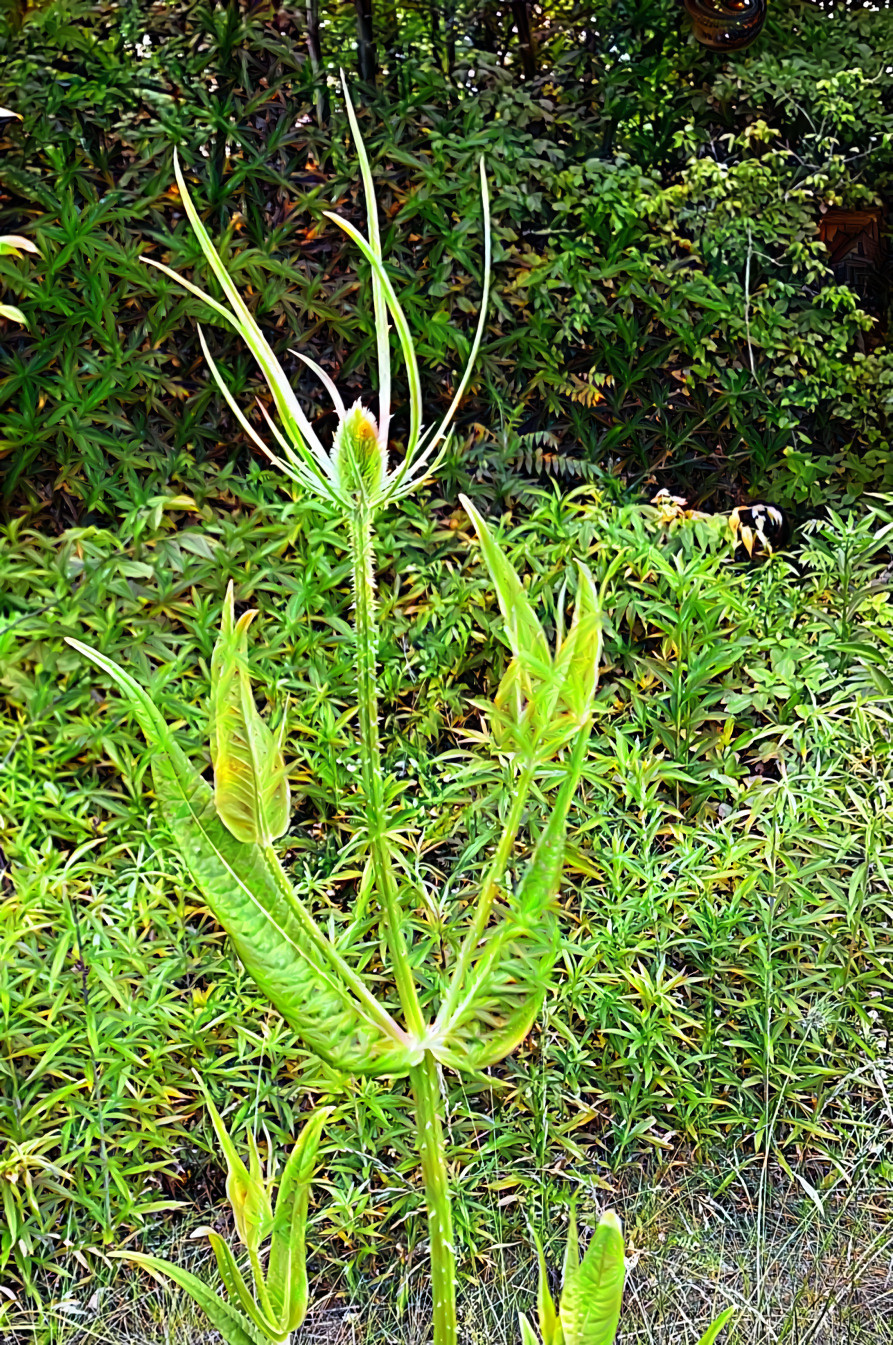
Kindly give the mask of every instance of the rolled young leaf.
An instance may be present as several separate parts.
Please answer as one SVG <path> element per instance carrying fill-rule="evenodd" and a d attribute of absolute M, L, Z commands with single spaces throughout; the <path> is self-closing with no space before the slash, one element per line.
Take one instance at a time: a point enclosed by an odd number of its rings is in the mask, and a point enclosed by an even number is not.
<path fill-rule="evenodd" d="M 555 668 L 560 688 L 559 695 L 560 703 L 577 722 L 583 723 L 588 716 L 598 681 L 602 644 L 603 617 L 599 597 L 592 574 L 584 564 L 578 561 L 578 584 L 576 601 L 570 630 L 555 655 Z"/>
<path fill-rule="evenodd" d="M 68 643 L 105 670 L 127 696 L 153 752 L 152 769 L 159 804 L 199 891 L 228 934 L 245 969 L 310 1049 L 337 1068 L 363 1075 L 406 1074 L 414 1058 L 408 1037 L 334 950 L 294 893 L 275 857 L 257 845 L 238 842 L 217 818 L 211 790 L 176 743 L 165 722 L 140 684 L 104 655 L 68 637 Z"/>
<path fill-rule="evenodd" d="M 613 1345 L 620 1314 L 625 1274 L 624 1247 L 620 1221 L 613 1212 L 606 1212 L 601 1218 L 581 1263 L 574 1268 L 566 1268 L 560 1304 L 560 1315 L 565 1345 Z"/>
<path fill-rule="evenodd" d="M 220 820 L 239 841 L 265 846 L 286 832 L 289 822 L 290 793 L 281 746 L 285 725 L 284 716 L 276 738 L 257 711 L 247 664 L 247 629 L 257 612 L 249 610 L 235 623 L 233 582 L 229 583 L 224 603 L 220 635 L 213 651 L 211 663 L 211 701 L 210 708 L 211 752 L 215 781 L 214 802 Z"/>
<path fill-rule="evenodd" d="M 207 1094 L 205 1100 L 227 1164 L 226 1192 L 232 1209 L 239 1237 L 245 1246 L 256 1250 L 269 1233 L 273 1220 L 273 1213 L 265 1180 L 261 1171 L 256 1145 L 252 1146 L 250 1172 L 238 1154 L 221 1117 L 210 1098 Z"/>
<path fill-rule="evenodd" d="M 505 625 L 507 639 L 514 655 L 526 669 L 537 668 L 541 677 L 545 676 L 552 663 L 548 642 L 542 627 L 531 605 L 518 575 L 497 543 L 485 521 L 466 496 L 460 495 L 460 502 L 473 523 L 480 542 L 482 554 L 494 585 Z"/>

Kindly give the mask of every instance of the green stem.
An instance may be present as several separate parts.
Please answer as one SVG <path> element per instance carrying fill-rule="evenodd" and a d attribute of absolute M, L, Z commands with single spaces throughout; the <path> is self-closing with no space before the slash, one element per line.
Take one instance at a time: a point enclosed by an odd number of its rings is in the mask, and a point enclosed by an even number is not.
<path fill-rule="evenodd" d="M 450 1191 L 440 1105 L 440 1087 L 437 1062 L 431 1052 L 426 1052 L 423 1062 L 409 1071 L 416 1107 L 417 1134 L 425 1188 L 429 1232 L 433 1311 L 433 1345 L 457 1345 L 455 1250 L 453 1242 Z"/>
<path fill-rule="evenodd" d="M 385 933 L 407 1031 L 420 1038 L 424 1031 L 424 1022 L 403 935 L 403 916 L 389 848 L 378 720 L 376 677 L 378 635 L 375 611 L 374 563 L 372 539 L 372 513 L 358 502 L 348 521 L 354 575 L 358 710 L 361 744 L 361 771 L 367 816 L 366 820 L 376 889 L 385 917 Z"/>
<path fill-rule="evenodd" d="M 389 848 L 379 733 L 376 681 L 377 627 L 375 619 L 372 514 L 360 504 L 348 520 L 353 563 L 356 604 L 358 710 L 361 741 L 361 764 L 370 848 L 377 891 L 384 914 L 385 933 L 407 1029 L 421 1038 L 424 1032 L 424 1021 L 403 935 L 401 907 Z M 417 1139 L 425 1189 L 429 1229 L 432 1287 L 434 1302 L 434 1345 L 456 1345 L 455 1263 L 449 1185 L 440 1108 L 440 1090 L 436 1060 L 427 1050 L 421 1063 L 409 1071 L 416 1109 Z"/>

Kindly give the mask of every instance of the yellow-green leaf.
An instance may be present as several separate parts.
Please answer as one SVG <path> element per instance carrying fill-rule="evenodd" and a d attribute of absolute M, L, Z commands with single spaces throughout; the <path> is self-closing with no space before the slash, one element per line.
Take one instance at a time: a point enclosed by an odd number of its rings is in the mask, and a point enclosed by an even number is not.
<path fill-rule="evenodd" d="M 625 1274 L 623 1237 L 619 1220 L 613 1212 L 606 1212 L 601 1218 L 580 1265 L 566 1271 L 560 1306 L 560 1317 L 566 1345 L 613 1345 L 620 1314 Z"/>
<path fill-rule="evenodd" d="M 204 1312 L 227 1345 L 269 1345 L 269 1336 L 258 1328 L 249 1318 L 217 1295 L 196 1276 L 175 1264 L 150 1255 L 133 1252 L 113 1252 L 109 1255 L 130 1261 L 142 1266 L 155 1278 L 162 1282 L 166 1277 L 188 1293 Z"/>
<path fill-rule="evenodd" d="M 265 846 L 288 829 L 290 793 L 281 746 L 284 718 L 277 739 L 257 711 L 247 664 L 247 629 L 257 612 L 249 610 L 235 624 L 233 606 L 233 585 L 230 581 L 224 605 L 220 636 L 213 652 L 210 718 L 212 763 L 214 767 L 216 809 L 225 826 L 239 841 Z"/>
<path fill-rule="evenodd" d="M 232 940 L 235 951 L 254 981 L 313 1052 L 339 1069 L 366 1075 L 406 1074 L 414 1061 L 413 1049 L 405 1033 L 325 937 L 295 893 L 276 857 L 256 845 L 238 842 L 217 818 L 212 791 L 179 747 L 164 720 L 141 685 L 106 656 L 67 636 L 68 643 L 103 669 L 125 693 L 153 750 L 152 772 L 160 808 L 199 891 Z"/>
<path fill-rule="evenodd" d="M 698 1345 L 714 1345 L 720 1332 L 729 1322 L 734 1314 L 734 1307 L 729 1307 L 723 1311 L 720 1315 L 709 1327 L 699 1340 Z"/>
<path fill-rule="evenodd" d="M 306 1314 L 309 1294 L 306 1265 L 306 1227 L 311 1183 L 322 1129 L 333 1108 L 317 1108 L 304 1127 L 281 1176 L 276 1205 L 267 1281 L 271 1302 L 284 1326 L 291 1331 L 296 1330 L 302 1323 Z"/>

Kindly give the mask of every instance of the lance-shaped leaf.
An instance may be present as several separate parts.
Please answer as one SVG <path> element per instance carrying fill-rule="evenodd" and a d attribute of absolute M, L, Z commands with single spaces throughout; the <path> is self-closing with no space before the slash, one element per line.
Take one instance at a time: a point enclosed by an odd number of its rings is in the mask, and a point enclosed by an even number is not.
<path fill-rule="evenodd" d="M 529 760 L 550 761 L 588 719 L 598 675 L 601 635 L 601 615 L 597 591 L 589 570 L 580 562 L 576 603 L 570 630 L 559 642 L 553 659 L 543 630 L 517 574 L 484 521 L 464 495 L 461 501 L 472 519 L 481 543 L 482 554 L 493 580 L 513 656 L 499 686 L 491 713 L 491 728 L 496 746 Z"/>
<path fill-rule="evenodd" d="M 522 1313 L 519 1313 L 519 1326 L 521 1335 L 522 1345 L 539 1345 L 538 1339 L 534 1330 L 526 1316 Z"/>
<path fill-rule="evenodd" d="M 544 631 L 532 607 L 519 577 L 497 543 L 485 521 L 466 496 L 460 495 L 460 501 L 474 524 L 480 542 L 482 554 L 494 585 L 505 625 L 507 639 L 515 657 L 527 671 L 545 676 L 551 667 L 551 655 Z"/>
<path fill-rule="evenodd" d="M 562 1269 L 562 1286 L 577 1272 L 579 1266 L 579 1243 L 575 1212 L 572 1204 L 570 1211 L 568 1232 Z"/>
<path fill-rule="evenodd" d="M 481 1069 L 502 1059 L 527 1035 L 545 995 L 558 946 L 556 899 L 563 870 L 567 816 L 582 766 L 582 750 L 579 743 L 545 829 L 539 837 L 518 891 L 510 906 L 486 938 L 480 952 L 460 982 L 456 973 L 430 1035 L 431 1049 L 441 1062 L 457 1069 Z"/>
<path fill-rule="evenodd" d="M 294 893 L 278 860 L 262 847 L 237 841 L 220 821 L 215 810 L 212 791 L 179 748 L 165 722 L 140 684 L 104 655 L 69 637 L 67 642 L 106 671 L 127 696 L 153 752 L 152 771 L 159 805 L 192 877 L 213 914 L 230 935 L 236 953 L 255 982 L 312 1051 L 339 1069 L 366 1075 L 405 1074 L 420 1051 L 327 940 Z"/>
<path fill-rule="evenodd" d="M 625 1274 L 623 1237 L 619 1220 L 613 1212 L 606 1212 L 601 1219 L 579 1266 L 566 1266 L 560 1304 L 560 1317 L 565 1345 L 613 1345 L 620 1314 Z"/>
<path fill-rule="evenodd" d="M 256 1145 L 251 1135 L 250 1172 L 240 1157 L 221 1117 L 210 1098 L 206 1096 L 206 1103 L 227 1164 L 226 1192 L 232 1209 L 238 1234 L 244 1245 L 256 1251 L 269 1232 L 273 1221 L 273 1212 Z"/>
<path fill-rule="evenodd" d="M 548 1275 L 542 1243 L 535 1231 L 533 1235 L 537 1252 L 538 1266 L 537 1311 L 543 1345 L 558 1345 L 559 1320 L 558 1315 L 548 1282 Z"/>
<path fill-rule="evenodd" d="M 263 1303 L 259 1304 L 252 1295 L 230 1247 L 213 1229 L 205 1229 L 215 1254 L 221 1279 L 229 1297 L 235 1303 L 239 1303 L 245 1315 L 263 1334 L 263 1339 L 278 1342 L 288 1341 L 289 1333 L 273 1315 L 265 1311 Z M 266 1298 L 265 1288 L 261 1298 Z"/>
<path fill-rule="evenodd" d="M 215 781 L 215 805 L 221 821 L 239 841 L 265 846 L 288 829 L 290 796 L 281 745 L 285 726 L 284 716 L 276 738 L 256 709 L 247 661 L 247 630 L 257 611 L 250 610 L 235 623 L 233 585 L 230 580 L 224 603 L 221 632 L 212 655 L 210 716 L 212 761 Z"/>
<path fill-rule="evenodd" d="M 598 681 L 602 644 L 603 617 L 598 592 L 591 572 L 583 563 L 577 561 L 578 579 L 576 600 L 570 630 L 556 652 L 554 663 L 560 703 L 578 723 L 582 723 L 589 714 Z"/>
<path fill-rule="evenodd" d="M 269 1345 L 269 1335 L 260 1329 L 244 1314 L 216 1294 L 196 1276 L 175 1264 L 154 1256 L 133 1252 L 110 1252 L 111 1256 L 131 1261 L 142 1266 L 155 1278 L 163 1282 L 166 1277 L 186 1291 L 201 1308 L 227 1345 Z"/>
<path fill-rule="evenodd" d="M 267 1286 L 274 1312 L 289 1331 L 298 1329 L 306 1314 L 309 1294 L 306 1265 L 306 1228 L 310 1188 L 323 1127 L 333 1108 L 318 1108 L 304 1127 L 281 1176 L 276 1204 L 267 1280 Z"/>
<path fill-rule="evenodd" d="M 706 1331 L 699 1340 L 698 1345 L 714 1345 L 720 1332 L 729 1322 L 734 1314 L 734 1307 L 729 1307 L 723 1311 L 717 1319 L 708 1327 Z"/>

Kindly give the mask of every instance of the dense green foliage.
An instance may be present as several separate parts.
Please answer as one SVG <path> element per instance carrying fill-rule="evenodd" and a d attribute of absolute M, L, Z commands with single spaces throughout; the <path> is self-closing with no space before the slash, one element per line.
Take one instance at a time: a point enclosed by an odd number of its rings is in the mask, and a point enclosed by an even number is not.
<path fill-rule="evenodd" d="M 568 1160 L 609 1168 L 649 1148 L 696 1144 L 704 1155 L 771 1152 L 796 1167 L 804 1153 L 860 1155 L 882 1113 L 890 971 L 890 628 L 878 517 L 821 524 L 801 548 L 802 575 L 781 557 L 755 570 L 732 562 L 721 533 L 706 519 L 660 527 L 657 509 L 612 506 L 585 496 L 542 504 L 512 528 L 512 557 L 538 571 L 537 597 L 553 606 L 573 554 L 600 564 L 624 548 L 627 579 L 614 598 L 597 740 L 574 811 L 560 971 L 539 1028 L 516 1055 L 474 1085 L 453 1084 L 449 1123 L 458 1179 L 457 1224 L 472 1247 L 490 1243 L 493 1221 L 479 1193 L 508 1171 L 538 1200 Z M 157 509 L 136 540 L 89 528 L 47 540 L 14 525 L 7 533 L 3 588 L 22 613 L 3 646 L 3 690 L 13 713 L 4 730 L 3 818 L 15 845 L 15 887 L 3 902 L 4 1128 L 11 1136 L 7 1172 L 32 1175 L 43 1219 L 32 1218 L 23 1180 L 5 1188 L 20 1207 L 31 1269 L 87 1221 L 111 1237 L 162 1196 L 173 1197 L 193 1164 L 190 1122 L 203 1108 L 191 1070 L 198 1066 L 220 1100 L 241 1095 L 243 1123 L 259 1108 L 283 1143 L 310 1095 L 333 1097 L 349 1126 L 327 1159 L 337 1199 L 327 1205 L 326 1238 L 343 1233 L 357 1269 L 377 1248 L 383 1220 L 422 1215 L 417 1191 L 400 1176 L 413 1162 L 405 1099 L 373 1081 L 343 1080 L 300 1048 L 230 957 L 143 802 L 149 754 L 116 695 L 97 703 L 95 683 L 60 637 L 76 630 L 137 673 L 198 753 L 203 751 L 210 654 L 227 581 L 269 615 L 257 668 L 277 701 L 293 696 L 287 752 L 301 806 L 285 852 L 300 890 L 323 921 L 356 939 L 364 917 L 353 896 L 362 866 L 344 818 L 356 777 L 356 746 L 340 709 L 351 706 L 354 678 L 346 574 L 324 564 L 319 526 L 301 506 L 273 504 L 259 492 L 249 508 L 206 504 L 199 529 L 185 511 Z M 479 643 L 484 580 L 461 515 L 434 498 L 434 509 L 409 509 L 379 542 L 385 638 L 381 654 L 390 766 L 406 781 L 403 827 L 411 854 L 424 820 L 430 843 L 416 861 L 453 910 L 498 831 L 499 774 L 475 736 L 480 720 L 468 700 L 494 684 L 505 658 L 493 635 Z M 416 913 L 420 949 L 434 947 L 446 913 L 435 904 Z M 359 944 L 369 974 L 380 954 Z M 431 846 L 434 813 L 442 840 Z"/>
<path fill-rule="evenodd" d="M 480 292 L 476 156 L 485 153 L 493 187 L 496 296 L 452 454 L 427 500 L 380 524 L 383 729 L 390 765 L 403 779 L 407 852 L 456 907 L 498 830 L 498 779 L 471 700 L 493 696 L 506 659 L 457 491 L 509 530 L 510 555 L 554 614 L 573 556 L 627 559 L 613 596 L 595 745 L 574 810 L 560 969 L 539 1027 L 513 1057 L 472 1084 L 447 1078 L 457 1230 L 466 1252 L 484 1257 L 504 1235 L 491 1192 L 518 1194 L 535 1222 L 545 1200 L 646 1152 L 781 1163 L 812 1187 L 867 1158 L 884 1108 L 891 980 L 891 642 L 887 540 L 893 467 L 885 435 L 893 359 L 851 291 L 831 282 L 814 228 L 823 204 L 883 200 L 891 168 L 890 14 L 777 1 L 758 45 L 725 61 L 692 45 L 675 6 L 604 0 L 585 24 L 568 12 L 540 34 L 537 78 L 523 80 L 472 7 L 449 79 L 404 12 L 399 81 L 386 64 L 360 118 L 383 192 L 385 253 L 417 339 L 428 407 L 446 409 L 467 351 Z M 405 1095 L 339 1076 L 301 1049 L 244 975 L 182 873 L 146 797 L 148 754 L 122 703 L 62 643 L 70 633 L 135 671 L 199 756 L 204 750 L 211 655 L 227 583 L 269 617 L 255 666 L 278 710 L 292 696 L 287 751 L 299 813 L 284 852 L 303 895 L 334 932 L 363 930 L 362 856 L 347 819 L 356 779 L 348 572 L 337 538 L 295 491 L 289 502 L 247 445 L 210 379 L 194 330 L 200 306 L 137 260 L 141 251 L 207 281 L 172 184 L 174 142 L 209 229 L 306 405 L 320 405 L 314 379 L 287 350 L 298 343 L 359 396 L 375 354 L 369 274 L 321 212 L 362 213 L 342 109 L 320 129 L 302 34 L 285 15 L 188 5 L 114 7 L 64 0 L 1 37 L 0 103 L 23 118 L 0 120 L 0 231 L 33 237 L 41 257 L 0 257 L 0 292 L 24 311 L 26 329 L 6 323 L 0 355 L 0 463 L 7 505 L 0 541 L 1 836 L 10 861 L 0 901 L 0 1264 L 30 1284 L 69 1247 L 106 1246 L 198 1192 L 213 1144 L 192 1070 L 201 1070 L 236 1134 L 259 1119 L 285 1145 L 312 1097 L 335 1103 L 338 1139 L 322 1152 L 330 1188 L 314 1242 L 360 1277 L 397 1236 L 408 1249 L 424 1235 Z M 732 556 L 723 517 L 635 503 L 665 485 L 716 511 L 759 491 L 811 518 L 791 553 L 753 567 Z M 236 337 L 214 326 L 208 340 L 243 404 L 263 387 Z M 447 913 L 433 897 L 416 915 L 420 949 L 436 950 Z M 352 60 L 347 17 L 326 29 L 327 60 Z M 368 937 L 362 957 L 374 973 L 379 946 Z M 524 1235 L 515 1205 L 499 1215 Z"/>
<path fill-rule="evenodd" d="M 537 80 L 521 81 L 494 54 L 463 42 L 449 81 L 407 26 L 399 83 L 385 81 L 362 118 L 387 218 L 383 244 L 399 278 L 426 372 L 426 405 L 446 400 L 478 296 L 475 158 L 484 152 L 494 181 L 496 296 L 474 399 L 465 401 L 462 473 L 480 470 L 502 494 L 546 470 L 586 480 L 596 462 L 634 483 L 650 476 L 725 504 L 751 489 L 796 502 L 848 497 L 889 479 L 885 431 L 892 358 L 851 290 L 832 283 L 816 224 L 828 204 L 859 205 L 882 198 L 891 174 L 890 11 L 832 10 L 778 0 L 758 46 L 728 62 L 694 44 L 676 6 L 630 0 L 593 6 L 589 22 L 552 19 Z M 69 0 L 40 11 L 7 41 L 0 99 L 23 119 L 2 121 L 5 189 L 0 225 L 32 234 L 46 261 L 41 267 L 0 258 L 0 275 L 17 294 L 31 332 L 13 332 L 0 389 L 7 488 L 46 500 L 63 525 L 85 510 L 106 516 L 121 513 L 121 491 L 175 484 L 191 460 L 230 463 L 241 440 L 208 378 L 190 320 L 196 304 L 136 263 L 145 249 L 180 270 L 198 263 L 200 252 L 171 193 L 173 144 L 198 174 L 207 219 L 302 396 L 319 397 L 310 374 L 285 352 L 297 339 L 361 391 L 372 348 L 371 303 L 353 254 L 321 216 L 326 205 L 359 208 L 343 112 L 334 106 L 330 130 L 315 127 L 312 77 L 300 28 L 283 16 L 186 4 L 123 11 Z M 256 384 L 255 372 L 231 332 L 215 331 L 213 354 L 232 370 L 237 391 Z M 348 28 L 332 22 L 327 59 L 352 64 Z M 469 18 L 468 42 L 481 33 Z"/>

